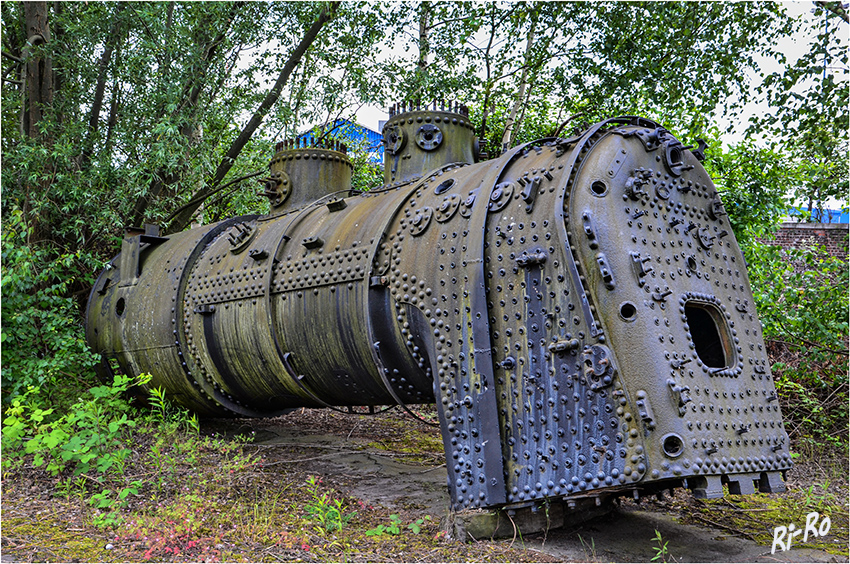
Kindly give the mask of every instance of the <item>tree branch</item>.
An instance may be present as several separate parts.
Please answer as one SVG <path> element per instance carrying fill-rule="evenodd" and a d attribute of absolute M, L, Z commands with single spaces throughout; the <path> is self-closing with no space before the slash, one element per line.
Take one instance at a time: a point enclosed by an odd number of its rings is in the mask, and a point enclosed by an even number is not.
<path fill-rule="evenodd" d="M 2 56 L 14 61 L 19 64 L 23 63 L 24 61 L 20 58 L 13 55 L 12 54 L 5 51 L 2 51 Z"/>
<path fill-rule="evenodd" d="M 796 339 L 800 342 L 796 343 L 792 343 L 785 341 L 781 341 L 777 339 L 772 339 L 775 341 L 797 346 L 806 345 L 813 348 L 823 350 L 828 352 L 845 356 L 850 356 L 850 350 L 841 350 L 833 349 L 821 344 L 814 342 L 794 333 L 779 320 L 777 318 L 776 323 L 785 331 L 787 335 Z"/>
<path fill-rule="evenodd" d="M 192 204 L 181 211 L 167 228 L 168 233 L 182 230 L 189 224 L 194 213 L 201 204 L 219 185 L 233 166 L 240 153 L 262 123 L 265 117 L 277 101 L 290 76 L 304 54 L 318 35 L 324 25 L 333 18 L 340 2 L 333 2 L 329 9 L 324 10 L 305 34 L 300 43 L 289 57 L 276 82 L 239 135 L 233 142 L 219 165 L 212 180 L 203 188 L 194 194 L 191 199 Z"/>
<path fill-rule="evenodd" d="M 846 23 L 850 23 L 850 16 L 844 7 L 843 8 L 842 2 L 837 2 L 815 1 L 814 4 L 843 19 Z"/>
<path fill-rule="evenodd" d="M 94 136 L 98 128 L 99 118 L 102 107 L 107 77 L 107 70 L 116 44 L 120 36 L 121 30 L 121 23 L 120 14 L 128 4 L 120 2 L 116 7 L 113 24 L 103 53 L 98 64 L 99 71 L 94 98 L 90 112 L 87 137 L 83 146 L 81 167 L 85 166 L 90 159 L 94 142 Z"/>
<path fill-rule="evenodd" d="M 208 198 L 216 193 L 225 189 L 232 185 L 236 184 L 240 182 L 263 174 L 265 171 L 261 170 L 238 178 L 218 187 L 206 195 L 201 199 L 195 199 L 191 200 L 170 214 L 163 222 L 165 224 L 185 209 L 189 207 L 197 204 L 198 206 Z"/>
<path fill-rule="evenodd" d="M 229 14 L 222 30 L 210 41 L 204 44 L 198 72 L 193 74 L 197 78 L 188 80 L 183 89 L 180 101 L 171 115 L 176 116 L 187 107 L 195 108 L 199 97 L 204 85 L 204 79 L 218 46 L 222 44 L 230 27 L 236 16 L 243 2 L 234 2 L 231 6 Z M 133 208 L 130 221 L 130 225 L 140 225 L 147 209 L 150 204 L 163 190 L 179 181 L 183 174 L 169 173 L 160 169 L 154 174 L 148 191 L 140 196 L 136 201 Z M 194 128 L 185 126 L 181 131 L 186 137 L 190 136 Z"/>

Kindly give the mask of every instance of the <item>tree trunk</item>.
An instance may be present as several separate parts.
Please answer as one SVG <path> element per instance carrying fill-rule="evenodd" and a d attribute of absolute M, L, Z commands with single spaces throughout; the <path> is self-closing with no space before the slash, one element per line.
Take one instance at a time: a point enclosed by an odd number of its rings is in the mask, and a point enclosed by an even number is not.
<path fill-rule="evenodd" d="M 195 212 L 207 197 L 212 194 L 221 183 L 234 164 L 242 150 L 252 137 L 278 99 L 291 74 L 324 25 L 332 19 L 339 3 L 334 1 L 328 9 L 323 11 L 319 17 L 308 30 L 285 64 L 276 82 L 239 135 L 232 143 L 226 154 L 218 166 L 213 178 L 204 188 L 193 194 L 189 201 L 197 202 L 183 208 L 166 230 L 171 233 L 183 230 L 190 223 Z"/>
<path fill-rule="evenodd" d="M 428 60 L 430 48 L 430 42 L 429 38 L 430 32 L 431 7 L 430 2 L 420 2 L 420 9 L 419 34 L 419 57 L 417 73 L 421 78 L 427 75 Z"/>
<path fill-rule="evenodd" d="M 304 63 L 301 67 L 301 75 L 300 86 L 296 92 L 294 103 L 290 102 L 290 106 L 293 112 L 293 116 L 291 121 L 292 125 L 292 137 L 296 137 L 297 135 L 299 120 L 299 114 L 308 84 L 306 80 L 307 72 L 310 62 L 310 53 L 306 52 L 304 59 Z M 289 127 L 287 126 L 285 135 L 284 136 L 285 138 L 289 136 Z M 296 75 L 296 81 L 298 80 Z"/>
<path fill-rule="evenodd" d="M 104 152 L 107 163 L 111 160 L 112 150 L 112 136 L 118 120 L 118 111 L 120 104 L 120 84 L 116 77 L 113 82 L 108 121 L 107 122 L 107 128 L 104 145 Z"/>
<path fill-rule="evenodd" d="M 116 7 L 114 19 L 107 42 L 98 64 L 99 70 L 93 103 L 90 111 L 87 138 L 84 144 L 83 155 L 83 167 L 87 164 L 90 159 L 94 143 L 94 137 L 99 127 L 99 118 L 102 107 L 107 78 L 107 72 L 116 44 L 120 38 L 122 29 L 120 16 L 122 11 L 128 4 L 120 2 Z"/>
<path fill-rule="evenodd" d="M 486 145 L 487 121 L 489 114 L 489 100 L 491 91 L 493 84 L 491 78 L 491 59 L 490 52 L 494 41 L 497 28 L 495 17 L 495 10 L 490 15 L 490 33 L 487 46 L 484 52 L 485 66 L 486 73 L 485 80 L 485 89 L 483 98 L 481 128 L 478 136 Z"/>
<path fill-rule="evenodd" d="M 61 24 L 62 14 L 66 7 L 64 2 L 57 0 L 53 2 L 53 19 L 54 25 L 51 31 L 52 39 L 58 47 L 58 49 L 65 49 L 62 45 L 65 32 Z M 53 69 L 53 75 L 54 105 L 58 107 L 61 106 L 61 101 L 62 86 L 67 79 L 60 69 Z M 62 117 L 61 112 L 56 116 L 57 121 L 61 122 Z"/>
<path fill-rule="evenodd" d="M 21 111 L 22 133 L 31 138 L 40 138 L 39 127 L 45 113 L 53 103 L 54 89 L 52 63 L 52 58 L 33 55 L 32 51 L 34 47 L 45 44 L 51 40 L 50 30 L 48 20 L 48 6 L 46 2 L 23 2 L 27 46 L 23 49 L 24 71 L 25 75 L 22 81 L 24 85 L 23 91 L 24 98 Z"/>
<path fill-rule="evenodd" d="M 522 71 L 515 100 L 505 126 L 505 130 L 502 139 L 502 144 L 501 151 L 504 152 L 513 144 L 513 140 L 515 136 L 515 123 L 516 117 L 525 99 L 525 92 L 527 85 L 529 66 L 531 59 L 536 26 L 536 17 L 533 13 L 527 40 L 524 61 L 523 71 Z"/>

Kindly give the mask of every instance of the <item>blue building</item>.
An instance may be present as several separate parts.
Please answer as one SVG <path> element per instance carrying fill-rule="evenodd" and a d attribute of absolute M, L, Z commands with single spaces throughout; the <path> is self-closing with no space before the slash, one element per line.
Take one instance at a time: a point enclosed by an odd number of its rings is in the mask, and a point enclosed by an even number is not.
<path fill-rule="evenodd" d="M 380 164 L 383 160 L 384 149 L 383 142 L 383 136 L 378 132 L 346 119 L 338 119 L 331 123 L 315 127 L 308 131 L 299 135 L 297 139 L 303 139 L 310 143 L 315 138 L 317 133 L 321 136 L 328 136 L 341 141 L 347 145 L 349 154 L 361 154 L 365 152 L 369 155 L 369 162 Z"/>
<path fill-rule="evenodd" d="M 822 224 L 832 223 L 845 224 L 850 223 L 850 211 L 848 208 L 838 209 L 819 209 L 813 207 L 810 218 L 805 223 L 824 223 Z M 788 217 L 787 221 L 794 222 L 801 222 L 803 218 L 809 214 L 807 208 L 792 208 L 788 210 Z"/>

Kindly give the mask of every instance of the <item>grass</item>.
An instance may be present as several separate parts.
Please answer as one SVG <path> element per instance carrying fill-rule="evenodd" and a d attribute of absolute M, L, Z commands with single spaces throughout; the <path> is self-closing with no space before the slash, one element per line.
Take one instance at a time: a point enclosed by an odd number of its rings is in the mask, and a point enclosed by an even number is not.
<path fill-rule="evenodd" d="M 304 447 L 294 446 L 271 451 L 254 447 L 250 442 L 194 434 L 173 428 L 167 437 L 153 428 L 144 428 L 135 437 L 135 447 L 122 476 L 99 477 L 95 481 L 66 472 L 54 477 L 26 460 L 3 475 L 3 553 L 19 561 L 160 562 L 395 561 L 540 561 L 540 554 L 511 548 L 505 543 L 466 544 L 449 540 L 439 527 L 439 519 L 402 508 L 384 509 L 348 495 L 331 474 L 321 475 L 299 471 L 299 465 L 275 464 L 257 454 L 277 457 L 274 461 L 305 457 Z M 118 483 L 142 482 L 121 506 L 99 508 L 89 502 L 107 478 L 116 491 Z M 370 535 L 366 532 L 393 521 L 391 514 L 403 523 L 398 535 Z M 387 436 L 406 432 L 403 421 L 390 417 Z M 108 512 L 114 513 L 114 519 L 103 520 Z"/>
<path fill-rule="evenodd" d="M 170 424 L 163 428 L 143 427 L 134 436 L 134 446 L 121 475 L 80 476 L 68 470 L 54 477 L 26 459 L 3 473 L 3 552 L 19 561 L 74 560 L 90 562 L 276 561 L 555 561 L 547 555 L 506 541 L 462 543 L 448 539 L 435 514 L 427 517 L 420 508 L 378 508 L 348 494 L 347 479 L 335 474 L 325 458 L 307 465 L 284 462 L 312 458 L 309 448 L 298 444 L 263 450 L 246 438 L 225 440 Z M 786 494 L 725 497 L 720 500 L 700 501 L 678 496 L 663 511 L 680 511 L 688 521 L 701 525 L 722 524 L 727 532 L 755 540 L 769 551 L 774 527 L 793 523 L 803 527 L 807 513 L 814 511 L 830 515 L 832 526 L 828 535 L 794 546 L 820 549 L 847 558 L 847 468 L 840 463 L 826 464 L 824 453 L 805 452 L 798 460 L 797 479 L 791 478 Z M 442 449 L 437 432 L 398 414 L 363 421 L 309 410 L 290 421 L 315 420 L 312 428 L 292 427 L 288 433 L 351 435 L 360 424 L 358 441 L 381 435 L 384 451 L 405 461 L 417 455 L 421 463 L 432 464 Z M 101 508 L 89 502 L 106 486 L 118 493 L 139 482 L 119 505 Z M 588 559 L 596 560 L 597 547 L 592 539 L 582 539 Z M 368 534 L 395 524 L 399 534 Z M 112 511 L 114 519 L 103 518 Z"/>
<path fill-rule="evenodd" d="M 798 528 L 805 528 L 807 514 L 815 512 L 819 513 L 818 524 L 827 515 L 832 524 L 827 535 L 822 537 L 810 537 L 804 544 L 801 536 L 795 539 L 792 550 L 802 548 L 821 550 L 848 559 L 850 555 L 848 540 L 850 536 L 850 525 L 848 515 L 848 496 L 847 463 L 845 458 L 828 458 L 823 451 L 807 451 L 796 459 L 794 468 L 789 473 L 786 492 L 779 494 L 728 495 L 720 499 L 704 500 L 677 497 L 666 503 L 669 508 L 680 512 L 685 522 L 718 528 L 735 536 L 752 540 L 770 550 L 773 543 L 774 529 L 781 526 L 787 527 L 792 523 Z"/>

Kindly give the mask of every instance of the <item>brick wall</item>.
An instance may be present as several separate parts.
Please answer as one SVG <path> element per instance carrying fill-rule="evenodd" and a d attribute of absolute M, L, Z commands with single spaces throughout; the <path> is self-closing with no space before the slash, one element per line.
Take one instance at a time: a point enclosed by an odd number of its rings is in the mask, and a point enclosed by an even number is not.
<path fill-rule="evenodd" d="M 775 240 L 765 240 L 766 243 L 776 244 L 784 248 L 801 248 L 815 244 L 825 247 L 828 253 L 835 257 L 848 259 L 848 234 L 850 234 L 850 224 L 826 223 L 783 223 L 775 235 Z"/>

